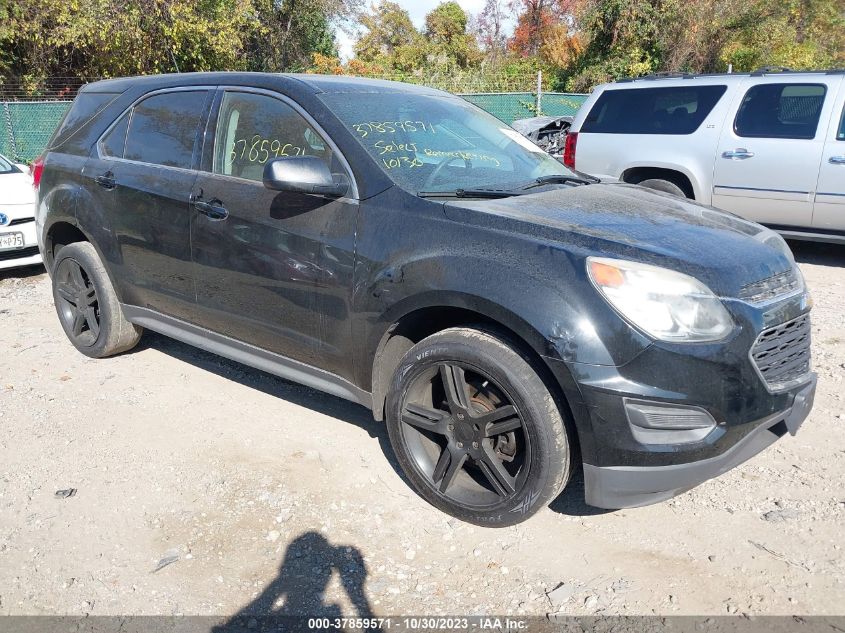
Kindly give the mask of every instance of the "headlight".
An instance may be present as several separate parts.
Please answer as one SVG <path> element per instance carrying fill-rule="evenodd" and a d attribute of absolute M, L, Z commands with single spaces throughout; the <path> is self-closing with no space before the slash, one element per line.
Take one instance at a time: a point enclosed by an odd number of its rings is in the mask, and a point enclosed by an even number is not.
<path fill-rule="evenodd" d="M 722 303 L 709 288 L 693 277 L 671 270 L 645 264 L 623 260 L 589 257 L 587 261 L 588 275 L 598 290 L 623 317 L 654 338 L 674 342 L 693 342 L 714 341 L 724 338 L 733 328 L 732 320 Z"/>

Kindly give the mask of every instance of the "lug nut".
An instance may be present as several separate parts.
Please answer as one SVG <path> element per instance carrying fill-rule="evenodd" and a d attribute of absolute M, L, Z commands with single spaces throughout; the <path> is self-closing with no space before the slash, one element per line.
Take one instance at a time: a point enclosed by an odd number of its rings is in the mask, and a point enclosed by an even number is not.
<path fill-rule="evenodd" d="M 457 448 L 461 449 L 463 448 L 463 444 L 462 442 L 458 442 L 457 444 Z"/>
<path fill-rule="evenodd" d="M 453 424 L 449 424 L 448 426 L 448 430 L 451 431 L 455 430 L 454 429 L 454 425 Z"/>
<path fill-rule="evenodd" d="M 479 447 L 479 443 L 477 442 L 473 442 L 472 444 L 473 448 L 477 449 Z"/>

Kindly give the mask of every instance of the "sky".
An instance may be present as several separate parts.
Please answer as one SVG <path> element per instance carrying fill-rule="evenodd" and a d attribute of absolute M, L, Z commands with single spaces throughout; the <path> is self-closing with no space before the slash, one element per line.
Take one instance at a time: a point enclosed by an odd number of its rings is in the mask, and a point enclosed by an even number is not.
<path fill-rule="evenodd" d="M 401 6 L 408 11 L 413 22 L 419 28 L 423 28 L 426 14 L 436 7 L 443 0 L 394 0 Z M 337 29 L 336 32 L 337 42 L 342 59 L 350 59 L 353 55 L 352 48 L 355 38 Z M 457 0 L 461 7 L 470 15 L 479 13 L 484 6 L 485 0 Z"/>

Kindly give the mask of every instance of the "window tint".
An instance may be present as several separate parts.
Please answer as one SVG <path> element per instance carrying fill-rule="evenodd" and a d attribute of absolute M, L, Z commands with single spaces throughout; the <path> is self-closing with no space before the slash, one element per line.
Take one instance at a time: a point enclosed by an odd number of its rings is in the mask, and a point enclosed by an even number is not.
<path fill-rule="evenodd" d="M 100 153 L 102 157 L 111 157 L 122 158 L 124 154 L 124 150 L 129 121 L 129 114 L 127 111 L 114 126 L 103 138 L 100 142 Z"/>
<path fill-rule="evenodd" d="M 690 134 L 696 130 L 718 102 L 727 89 L 724 85 L 707 86 L 687 86 L 652 88 L 607 90 L 602 93 L 586 118 L 581 128 L 582 132 L 629 134 Z"/>
<path fill-rule="evenodd" d="M 836 137 L 837 140 L 845 140 L 845 108 L 843 108 L 843 111 Z"/>
<path fill-rule="evenodd" d="M 48 144 L 49 149 L 55 147 L 63 142 L 115 99 L 119 96 L 119 93 L 89 93 L 84 91 L 79 93 L 68 111 L 60 122 Z"/>
<path fill-rule="evenodd" d="M 213 172 L 261 182 L 265 163 L 275 157 L 308 155 L 322 158 L 335 173 L 344 171 L 337 164 L 333 165 L 332 151 L 305 119 L 288 104 L 271 96 L 248 93 L 226 92 L 220 107 L 215 142 Z"/>
<path fill-rule="evenodd" d="M 191 168 L 193 151 L 207 91 L 178 91 L 151 96 L 133 108 L 124 153 L 126 159 L 173 167 Z"/>
<path fill-rule="evenodd" d="M 734 127 L 736 134 L 745 137 L 790 138 L 795 139 L 811 139 L 815 136 L 826 91 L 825 85 L 816 84 L 762 84 L 750 88 L 744 97 L 737 114 Z"/>

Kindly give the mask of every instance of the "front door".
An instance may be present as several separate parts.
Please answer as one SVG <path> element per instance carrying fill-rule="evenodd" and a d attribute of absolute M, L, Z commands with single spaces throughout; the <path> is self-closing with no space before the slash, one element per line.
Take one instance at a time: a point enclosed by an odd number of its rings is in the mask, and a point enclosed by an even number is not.
<path fill-rule="evenodd" d="M 767 78 L 748 87 L 739 105 L 733 125 L 725 128 L 720 139 L 714 170 L 712 206 L 733 212 L 748 219 L 763 223 L 799 227 L 810 227 L 812 219 L 813 198 L 823 146 L 822 138 L 830 115 L 830 99 L 826 100 L 832 81 L 822 76 L 811 82 L 789 82 Z"/>
<path fill-rule="evenodd" d="M 312 364 L 319 353 L 321 367 L 343 376 L 351 375 L 351 356 L 345 350 L 349 337 L 349 319 L 346 311 L 351 291 L 358 201 L 347 198 L 332 200 L 319 196 L 268 190 L 262 183 L 264 166 L 272 157 L 308 155 L 325 160 L 337 178 L 350 178 L 330 144 L 290 101 L 271 93 L 227 89 L 220 91 L 216 128 L 207 132 L 203 171 L 194 185 L 195 210 L 192 221 L 192 250 L 197 288 L 198 309 L 205 328 L 292 359 Z"/>
<path fill-rule="evenodd" d="M 813 215 L 813 227 L 822 230 L 845 231 L 845 82 L 842 83 L 836 112 L 827 135 L 820 168 Z"/>

